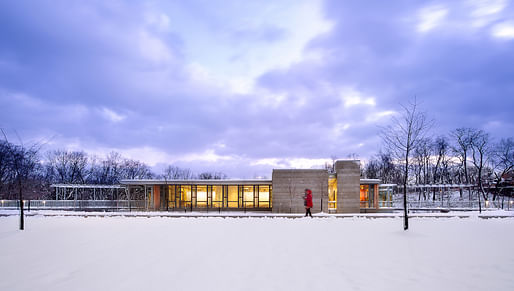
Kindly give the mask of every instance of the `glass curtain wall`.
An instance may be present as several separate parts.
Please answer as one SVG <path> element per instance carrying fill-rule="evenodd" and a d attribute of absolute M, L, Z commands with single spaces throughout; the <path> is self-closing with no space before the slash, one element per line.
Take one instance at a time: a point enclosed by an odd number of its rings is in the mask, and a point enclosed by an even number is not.
<path fill-rule="evenodd" d="M 161 211 L 162 210 L 177 208 L 249 208 L 272 208 L 272 196 L 271 185 L 159 185 Z M 145 194 L 146 206 L 149 210 L 154 208 L 154 186 L 147 186 Z"/>
<path fill-rule="evenodd" d="M 264 185 L 259 185 L 258 188 L 259 189 L 258 194 L 258 207 L 261 208 L 269 208 L 270 206 L 270 186 Z"/>
<path fill-rule="evenodd" d="M 205 185 L 197 185 L 196 188 L 196 207 L 204 208 L 207 207 L 208 198 L 207 195 L 207 186 Z"/>
<path fill-rule="evenodd" d="M 211 192 L 212 201 L 211 203 L 212 207 L 218 208 L 223 206 L 223 186 L 219 186 L 217 185 L 215 186 L 210 186 L 212 187 Z"/>
<path fill-rule="evenodd" d="M 227 207 L 230 208 L 237 208 L 239 207 L 238 192 L 238 186 L 231 186 L 233 185 L 226 187 L 228 188 L 227 195 Z"/>
<path fill-rule="evenodd" d="M 168 185 L 168 192 L 167 190 L 168 198 L 168 207 L 171 208 L 179 207 L 176 203 L 176 185 Z"/>
<path fill-rule="evenodd" d="M 360 207 L 363 208 L 369 208 L 369 185 L 360 185 Z"/>
<path fill-rule="evenodd" d="M 254 207 L 254 186 L 252 185 L 250 186 L 241 186 L 243 201 L 242 207 L 245 208 L 250 208 Z"/>
<path fill-rule="evenodd" d="M 379 199 L 378 204 L 379 202 L 379 207 L 393 207 L 393 199 L 392 201 L 393 187 L 391 186 L 379 186 Z"/>
<path fill-rule="evenodd" d="M 328 197 L 328 206 L 329 210 L 336 210 L 337 208 L 337 179 L 335 176 L 331 176 L 330 178 L 329 176 L 328 187 L 328 192 L 329 190 Z"/>
<path fill-rule="evenodd" d="M 360 207 L 363 208 L 374 208 L 374 185 L 360 185 Z"/>
<path fill-rule="evenodd" d="M 192 192 L 191 188 L 193 188 L 189 185 L 181 185 L 180 188 L 180 207 L 191 207 L 192 199 Z"/>

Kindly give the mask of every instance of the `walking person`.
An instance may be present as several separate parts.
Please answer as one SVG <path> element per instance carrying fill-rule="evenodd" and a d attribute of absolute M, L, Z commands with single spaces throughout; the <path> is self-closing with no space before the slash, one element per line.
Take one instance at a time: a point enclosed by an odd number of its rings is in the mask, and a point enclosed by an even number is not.
<path fill-rule="evenodd" d="M 312 191 L 309 189 L 305 189 L 305 194 L 303 198 L 304 198 L 304 204 L 306 211 L 305 217 L 309 216 L 312 218 L 311 208 L 313 207 L 312 195 Z"/>

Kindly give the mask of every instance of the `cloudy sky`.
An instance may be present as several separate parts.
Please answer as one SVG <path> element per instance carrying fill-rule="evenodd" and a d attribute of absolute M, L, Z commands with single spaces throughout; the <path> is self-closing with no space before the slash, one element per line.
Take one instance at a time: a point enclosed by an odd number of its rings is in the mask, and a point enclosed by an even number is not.
<path fill-rule="evenodd" d="M 364 160 L 376 153 L 380 146 L 378 125 L 386 124 L 402 104 L 416 96 L 425 111 L 436 121 L 435 132 L 441 135 L 457 127 L 476 127 L 489 131 L 496 139 L 514 135 L 514 1 L 310 1 L 296 0 L 274 1 L 157 1 L 54 0 L 44 1 L 7 0 L 0 2 L 0 126 L 13 138 L 17 134 L 26 142 L 45 141 L 45 149 L 63 148 L 82 150 L 101 156 L 114 150 L 128 157 L 144 161 L 157 169 L 168 164 L 199 170 L 225 171 L 230 177 L 250 178 L 260 175 L 270 176 L 272 167 L 311 167 L 322 164 L 333 155 L 342 158 L 354 153 Z"/>

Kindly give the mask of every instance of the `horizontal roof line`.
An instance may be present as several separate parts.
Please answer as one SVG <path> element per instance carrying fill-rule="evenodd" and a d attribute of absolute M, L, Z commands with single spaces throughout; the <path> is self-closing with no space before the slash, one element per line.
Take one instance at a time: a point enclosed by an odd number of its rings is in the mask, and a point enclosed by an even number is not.
<path fill-rule="evenodd" d="M 132 185 L 155 184 L 200 184 L 198 185 L 206 184 L 271 184 L 273 180 L 269 179 L 209 179 L 201 180 L 203 179 L 180 180 L 166 180 L 158 179 L 160 180 L 152 179 L 127 179 L 119 181 L 121 184 Z"/>

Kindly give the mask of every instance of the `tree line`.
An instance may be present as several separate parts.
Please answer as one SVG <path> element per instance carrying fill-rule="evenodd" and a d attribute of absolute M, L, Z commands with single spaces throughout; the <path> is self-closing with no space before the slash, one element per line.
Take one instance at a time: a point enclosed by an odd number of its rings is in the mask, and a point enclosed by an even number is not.
<path fill-rule="evenodd" d="M 25 199 L 53 199 L 51 184 L 91 184 L 106 185 L 119 184 L 122 179 L 150 179 L 154 178 L 167 180 L 188 179 L 224 179 L 228 176 L 221 172 L 206 171 L 195 174 L 190 169 L 169 165 L 160 173 L 156 173 L 145 163 L 137 160 L 126 158 L 116 152 L 112 152 L 103 158 L 80 151 L 75 151 L 59 149 L 42 153 L 40 145 L 23 146 L 12 143 L 6 140 L 0 140 L 0 199 L 17 199 L 21 190 Z"/>
<path fill-rule="evenodd" d="M 423 136 L 412 148 L 408 158 L 408 183 L 417 185 L 444 184 L 476 185 L 476 189 L 481 193 L 483 199 L 488 200 L 490 194 L 495 200 L 498 195 L 502 195 L 506 188 L 514 170 L 514 138 L 505 138 L 495 141 L 486 131 L 474 128 L 458 128 L 444 135 L 432 136 Z M 367 178 L 376 178 L 381 179 L 382 183 L 388 183 L 402 185 L 406 176 L 404 168 L 406 162 L 399 162 L 397 157 L 393 151 L 388 151 L 386 146 L 384 151 L 380 151 L 367 162 L 363 170 L 363 175 Z M 436 200 L 435 187 L 430 194 L 428 191 L 420 192 L 420 198 Z M 468 195 L 471 200 L 472 190 L 468 188 Z M 460 194 L 461 198 L 463 194 L 462 188 Z"/>

